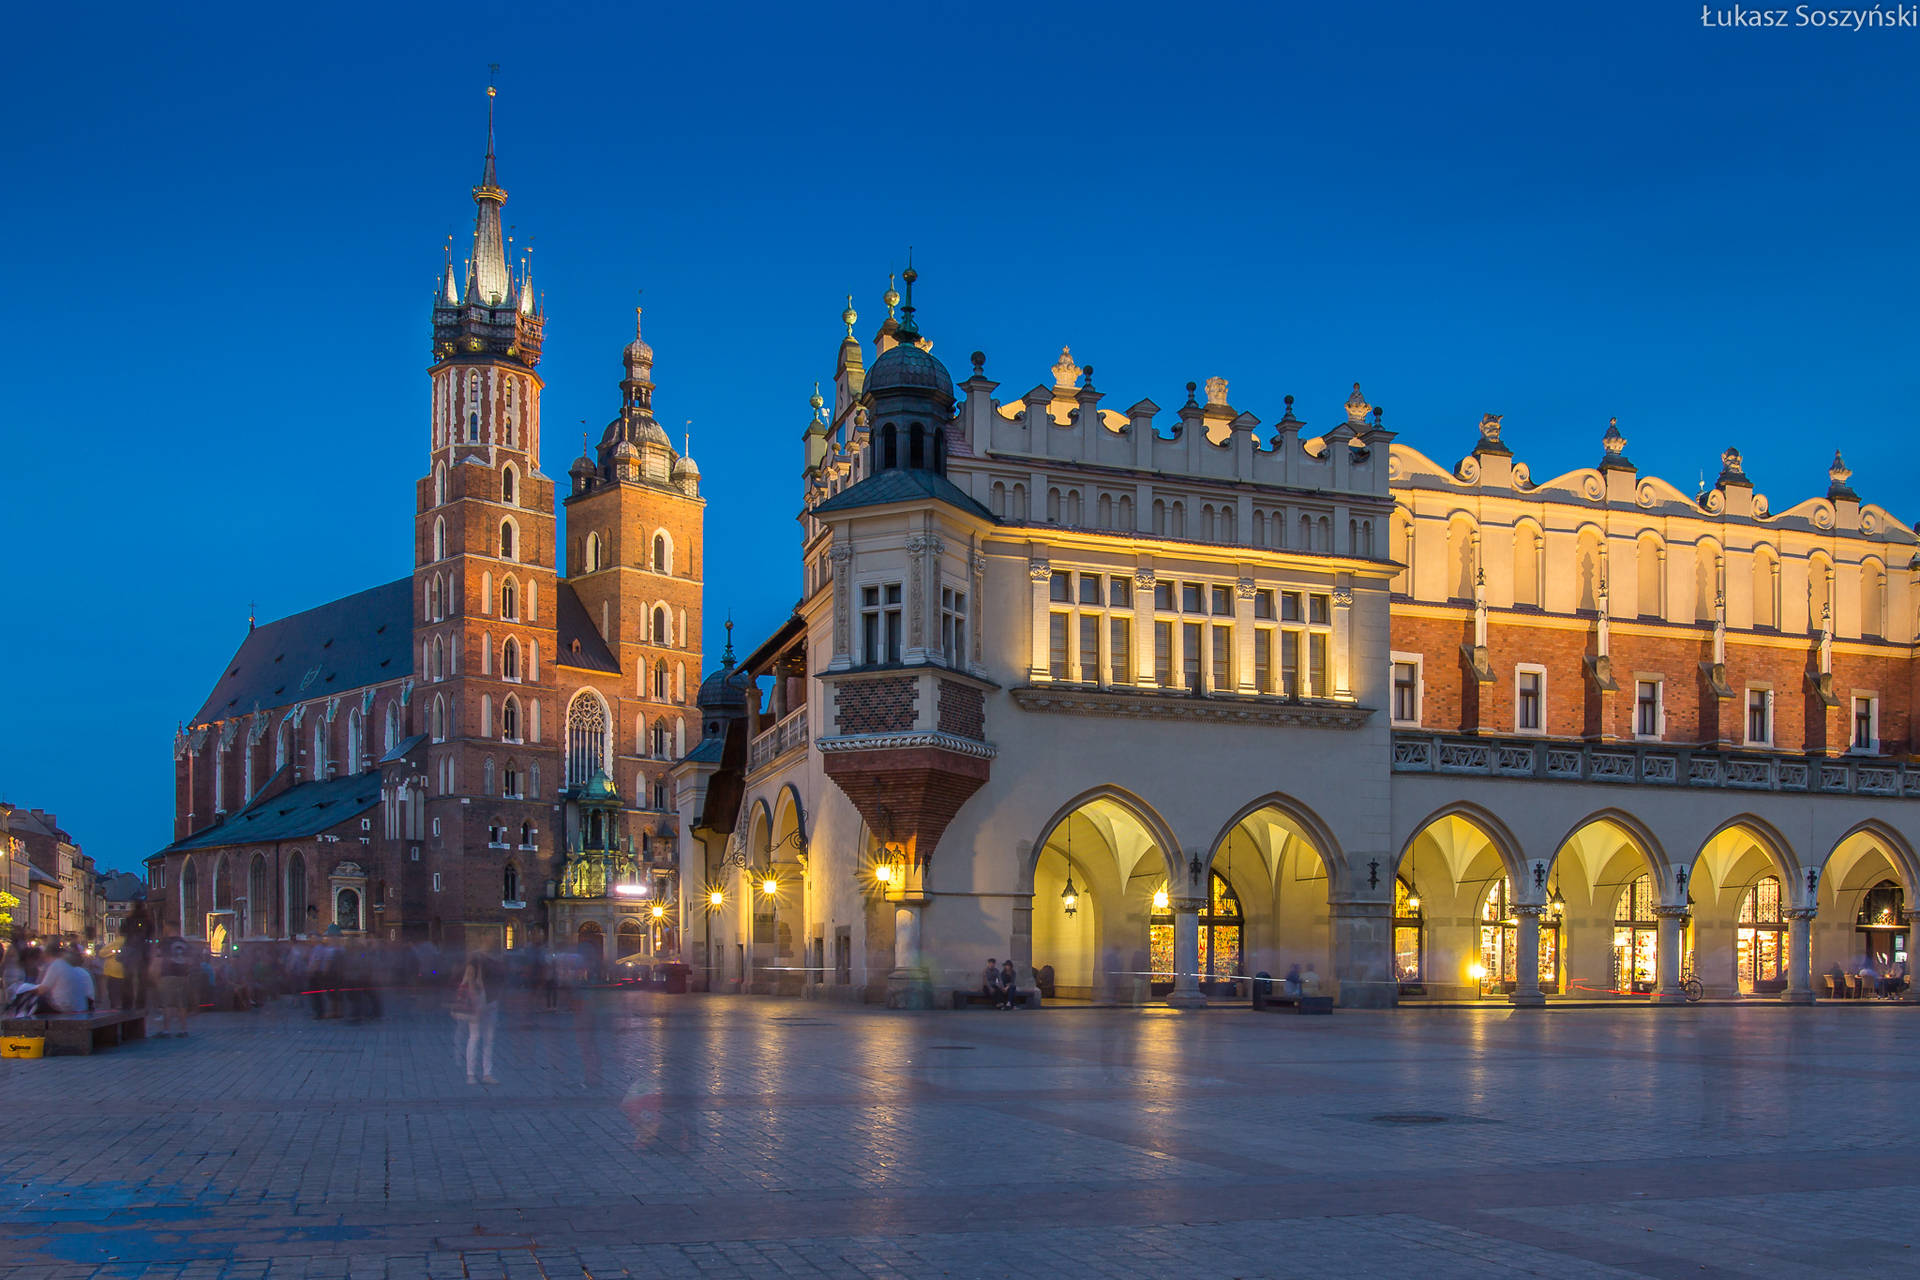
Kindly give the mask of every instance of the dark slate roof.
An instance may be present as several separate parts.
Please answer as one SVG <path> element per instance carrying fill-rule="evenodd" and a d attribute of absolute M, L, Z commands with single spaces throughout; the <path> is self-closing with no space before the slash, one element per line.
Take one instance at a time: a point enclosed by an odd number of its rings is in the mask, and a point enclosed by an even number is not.
<path fill-rule="evenodd" d="M 145 900 L 146 895 L 144 878 L 130 873 L 119 872 L 108 874 L 103 883 L 102 895 L 105 900 L 111 902 L 128 902 Z"/>
<path fill-rule="evenodd" d="M 994 518 L 989 510 L 966 494 L 943 475 L 928 470 L 896 469 L 877 472 L 815 506 L 813 512 L 815 516 L 853 509 L 933 498 L 970 514 L 990 520 Z"/>
<path fill-rule="evenodd" d="M 560 579 L 556 584 L 557 605 L 556 622 L 559 664 L 575 668 L 618 673 L 621 667 L 570 583 Z M 581 648 L 577 654 L 573 652 L 573 642 L 577 639 Z"/>
<path fill-rule="evenodd" d="M 773 633 L 751 652 L 740 664 L 741 669 L 748 672 L 755 672 L 790 644 L 793 639 L 804 634 L 805 622 L 803 617 L 796 611 Z"/>
<path fill-rule="evenodd" d="M 253 628 L 191 723 L 202 724 L 389 681 L 411 675 L 412 580 L 410 576 Z"/>
<path fill-rule="evenodd" d="M 323 781 L 305 783 L 260 800 L 220 824 L 174 843 L 162 852 L 169 853 L 250 843 L 267 843 L 301 838 L 323 832 L 376 806 L 380 800 L 380 774 L 371 772 Z"/>
<path fill-rule="evenodd" d="M 425 734 L 419 734 L 404 739 L 380 758 L 378 763 L 382 764 L 394 762 L 402 759 L 419 744 L 427 739 Z"/>
<path fill-rule="evenodd" d="M 704 738 L 683 757 L 683 761 L 704 762 L 718 764 L 722 762 L 724 753 L 724 737 L 717 736 Z"/>

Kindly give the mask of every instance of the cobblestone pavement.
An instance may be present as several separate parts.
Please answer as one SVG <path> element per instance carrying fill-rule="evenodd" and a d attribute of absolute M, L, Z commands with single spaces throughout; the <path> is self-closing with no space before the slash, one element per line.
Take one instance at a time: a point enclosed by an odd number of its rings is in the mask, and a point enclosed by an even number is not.
<path fill-rule="evenodd" d="M 0 1279 L 606 1279 L 618 1276 L 1418 1276 L 1885 1276 L 1912 1272 L 1920 1083 L 1920 1011 L 1906 1006 L 1343 1012 L 1334 1017 L 1078 1009 L 909 1015 L 777 1000 L 607 992 L 569 1015 L 511 1008 L 501 1024 L 494 1087 L 466 1085 L 445 1011 L 422 1001 L 365 1026 L 305 1020 L 294 1007 L 197 1018 L 191 1035 L 75 1058 L 0 1062 Z"/>

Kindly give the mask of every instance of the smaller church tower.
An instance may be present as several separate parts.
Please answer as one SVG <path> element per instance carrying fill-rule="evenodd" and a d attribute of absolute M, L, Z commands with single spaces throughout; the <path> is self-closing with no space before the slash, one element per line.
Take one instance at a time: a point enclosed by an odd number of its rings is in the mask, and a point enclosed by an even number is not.
<path fill-rule="evenodd" d="M 623 678 L 614 721 L 615 782 L 632 807 L 657 815 L 652 824 L 638 824 L 649 844 L 668 849 L 676 837 L 668 769 L 700 739 L 700 724 L 693 703 L 702 670 L 701 649 L 704 509 L 698 466 L 675 448 L 654 414 L 653 350 L 642 335 L 639 309 L 635 312 L 635 337 L 624 350 L 620 408 L 600 437 L 570 468 L 571 492 L 565 500 L 567 528 L 566 581 L 617 659 Z"/>

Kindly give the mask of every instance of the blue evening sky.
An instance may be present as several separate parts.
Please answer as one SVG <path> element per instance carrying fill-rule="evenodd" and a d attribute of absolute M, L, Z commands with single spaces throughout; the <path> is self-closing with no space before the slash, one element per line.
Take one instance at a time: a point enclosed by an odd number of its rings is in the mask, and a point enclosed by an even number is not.
<path fill-rule="evenodd" d="M 54 810 L 103 866 L 129 868 L 170 838 L 173 731 L 197 708 L 245 631 L 249 600 L 271 619 L 408 573 L 414 480 L 425 468 L 429 296 L 449 230 L 465 246 L 481 159 L 487 63 L 500 62 L 499 173 L 548 307 L 545 471 L 563 479 L 584 418 L 596 433 L 611 415 L 636 289 L 644 288 L 662 422 L 690 420 L 707 491 L 707 653 L 731 608 L 749 645 L 795 601 L 799 442 L 813 381 L 830 379 L 846 292 L 871 334 L 888 274 L 916 246 L 922 325 L 957 371 L 977 347 L 1009 399 L 1042 379 L 1065 342 L 1114 404 L 1179 404 L 1186 381 L 1227 376 L 1234 404 L 1273 422 L 1288 392 L 1309 424 L 1329 424 L 1356 378 L 1406 442 L 1450 464 L 1470 446 L 1482 412 L 1505 413 L 1507 440 L 1539 477 L 1597 462 L 1606 418 L 1618 414 L 1634 461 L 1686 488 L 1733 443 L 1777 509 L 1824 489 L 1832 450 L 1844 447 L 1862 496 L 1913 520 L 1914 88 L 1920 31 L 1703 30 L 1699 4 L 1121 4 L 537 6 L 24 6 L 11 17 L 0 213 L 16 316 L 9 342 L 6 669 L 10 674 L 0 796 Z"/>

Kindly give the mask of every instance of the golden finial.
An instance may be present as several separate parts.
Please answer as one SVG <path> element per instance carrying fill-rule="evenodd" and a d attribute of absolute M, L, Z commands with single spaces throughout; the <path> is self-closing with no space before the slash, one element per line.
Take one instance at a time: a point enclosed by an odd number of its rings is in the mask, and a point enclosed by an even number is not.
<path fill-rule="evenodd" d="M 847 306 L 842 315 L 842 319 L 847 329 L 847 337 L 851 339 L 854 335 L 854 327 L 858 317 L 853 305 L 853 294 L 847 294 Z"/>
<path fill-rule="evenodd" d="M 900 295 L 894 286 L 896 278 L 895 273 L 889 273 L 889 288 L 883 296 L 883 300 L 888 310 L 888 319 L 894 319 L 894 312 L 900 300 Z"/>

